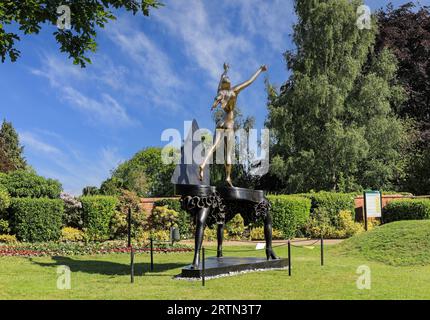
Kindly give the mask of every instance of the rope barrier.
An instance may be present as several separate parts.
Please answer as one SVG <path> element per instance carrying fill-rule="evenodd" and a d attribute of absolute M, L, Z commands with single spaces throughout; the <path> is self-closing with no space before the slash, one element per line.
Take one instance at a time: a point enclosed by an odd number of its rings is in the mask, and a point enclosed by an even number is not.
<path fill-rule="evenodd" d="M 307 240 L 302 240 L 290 241 L 291 245 L 295 247 L 303 247 L 315 245 L 316 243 L 320 242 L 320 239 L 316 240 L 310 244 L 298 246 L 292 244 L 295 243 L 299 243 L 307 241 L 312 241 L 312 239 L 305 239 Z M 223 250 L 223 252 L 229 252 L 233 253 L 238 252 L 252 252 L 256 250 L 257 249 L 247 249 L 245 250 Z M 276 248 L 286 246 L 288 245 L 288 242 L 286 243 L 274 246 L 272 246 L 272 248 Z M 205 248 L 206 252 L 207 251 L 217 252 L 217 249 L 213 249 Z M 256 244 L 253 242 L 246 242 L 250 244 Z"/>

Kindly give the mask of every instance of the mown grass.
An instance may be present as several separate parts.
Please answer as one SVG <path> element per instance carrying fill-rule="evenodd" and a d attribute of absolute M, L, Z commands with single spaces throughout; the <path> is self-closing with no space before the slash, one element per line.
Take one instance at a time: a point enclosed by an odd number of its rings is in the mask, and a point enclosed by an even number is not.
<path fill-rule="evenodd" d="M 361 257 L 370 260 L 382 262 L 390 265 L 397 266 L 430 265 L 430 220 L 420 220 L 418 221 L 401 221 L 389 223 L 365 233 L 360 234 L 345 241 L 335 248 L 340 255 L 351 256 Z"/>
<path fill-rule="evenodd" d="M 325 265 L 321 268 L 319 249 L 292 248 L 293 264 L 292 277 L 288 277 L 287 270 L 278 270 L 252 273 L 231 277 L 208 280 L 204 288 L 200 282 L 174 280 L 174 276 L 180 273 L 180 269 L 191 261 L 192 253 L 170 254 L 155 254 L 155 273 L 149 273 L 149 256 L 145 254 L 136 255 L 136 276 L 134 285 L 130 283 L 129 268 L 129 256 L 125 254 L 90 256 L 25 258 L 9 257 L 0 257 L 0 299 L 213 299 L 217 300 L 228 299 L 430 299 L 430 266 L 418 266 L 396 267 L 358 257 L 349 257 L 338 253 L 337 249 L 326 246 Z M 71 290 L 60 290 L 56 288 L 57 276 L 57 265 L 66 265 L 70 267 L 72 274 Z M 359 276 L 356 272 L 359 265 L 368 265 L 371 271 L 371 290 L 359 290 L 355 284 Z M 228 255 L 241 256 L 263 256 L 263 251 L 254 251 L 250 253 L 236 253 Z M 286 247 L 277 248 L 277 254 L 287 257 Z M 251 248 L 253 247 L 235 247 L 225 247 L 225 251 Z"/>

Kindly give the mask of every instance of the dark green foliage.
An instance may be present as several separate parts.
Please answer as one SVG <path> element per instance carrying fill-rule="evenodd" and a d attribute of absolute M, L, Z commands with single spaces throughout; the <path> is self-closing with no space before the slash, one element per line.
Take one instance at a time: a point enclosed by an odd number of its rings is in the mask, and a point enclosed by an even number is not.
<path fill-rule="evenodd" d="M 155 0 L 103 0 L 91 1 L 33 0 L 31 1 L 0 1 L 0 59 L 4 62 L 7 57 L 12 61 L 16 61 L 20 54 L 15 42 L 20 41 L 20 36 L 14 32 L 8 32 L 5 30 L 6 25 L 14 25 L 13 31 L 18 28 L 25 34 L 38 34 L 44 24 L 53 25 L 57 25 L 57 20 L 60 15 L 56 12 L 59 5 L 69 5 L 71 12 L 71 30 L 63 30 L 57 29 L 53 34 L 56 40 L 60 45 L 60 51 L 68 54 L 73 59 L 74 64 L 78 64 L 84 67 L 90 60 L 87 56 L 88 51 L 92 52 L 96 51 L 97 45 L 95 41 L 97 28 L 103 28 L 111 20 L 117 19 L 112 12 L 113 9 L 124 9 L 136 15 L 140 10 L 145 16 L 149 15 L 149 10 L 160 6 L 159 2 Z"/>
<path fill-rule="evenodd" d="M 23 156 L 23 148 L 20 144 L 18 135 L 11 123 L 4 120 L 1 127 L 0 132 L 0 172 L 8 172 L 16 170 L 25 169 L 26 167 L 26 162 Z M 1 47 L 1 30 L 2 32 L 1 23 L 1 18 L 0 21 L 0 49 Z M 0 18 L 1 16 L 1 3 L 0 5 Z M 0 52 L 1 55 L 1 49 Z"/>
<path fill-rule="evenodd" d="M 135 192 L 139 197 L 161 197 L 173 195 L 173 186 L 170 181 L 172 175 L 175 167 L 174 164 L 167 165 L 162 162 L 161 148 L 149 147 L 135 154 L 133 158 L 119 165 L 113 172 L 112 177 L 102 183 L 101 190 L 102 194 L 111 194 L 115 195 L 119 193 L 120 189 L 124 189 Z"/>
<path fill-rule="evenodd" d="M 402 199 L 400 200 L 394 200 L 389 202 L 383 210 L 383 214 L 382 217 L 383 223 L 387 223 L 395 221 L 404 220 L 417 220 L 430 219 L 430 199 Z"/>
<path fill-rule="evenodd" d="M 158 201 L 157 201 L 153 204 L 156 206 L 166 206 L 170 209 L 174 210 L 178 213 L 177 222 L 178 227 L 180 232 L 181 238 L 189 238 L 192 234 L 192 229 L 193 231 L 192 225 L 193 225 L 191 217 L 189 213 L 182 209 L 180 204 L 179 199 L 163 199 Z"/>
<path fill-rule="evenodd" d="M 100 193 L 99 189 L 97 187 L 93 186 L 88 186 L 83 188 L 82 193 L 83 196 L 92 196 L 99 195 Z"/>
<path fill-rule="evenodd" d="M 116 196 L 122 195 L 121 194 L 123 189 L 122 188 L 122 184 L 121 180 L 114 177 L 113 177 L 106 180 L 102 183 L 100 188 L 99 191 L 101 195 Z"/>
<path fill-rule="evenodd" d="M 271 212 L 273 221 L 273 228 L 282 232 L 285 238 L 292 238 L 297 235 L 301 228 L 303 228 L 309 216 L 311 208 L 311 201 L 303 197 L 296 196 L 282 195 L 277 196 L 271 195 L 267 197 L 272 206 Z"/>
<path fill-rule="evenodd" d="M 301 195 L 310 199 L 312 203 L 311 215 L 316 215 L 322 212 L 327 215 L 332 225 L 338 225 L 339 221 L 339 213 L 342 211 L 349 211 L 352 215 L 355 211 L 355 204 L 354 200 L 355 196 L 351 193 L 345 193 L 323 192 L 316 193 L 312 193 L 306 194 Z"/>
<path fill-rule="evenodd" d="M 83 214 L 84 230 L 87 236 L 91 240 L 105 240 L 109 238 L 110 234 L 110 225 L 111 219 L 114 215 L 118 200 L 114 197 L 108 196 L 87 196 L 80 198 L 82 205 Z"/>
<path fill-rule="evenodd" d="M 23 241 L 32 242 L 54 241 L 59 239 L 61 235 L 62 220 L 64 210 L 63 201 L 59 199 L 52 199 L 42 198 L 38 199 L 26 198 L 13 198 L 10 210 L 12 221 L 12 230 L 19 240 Z"/>
<path fill-rule="evenodd" d="M 0 175 L 0 184 L 4 186 L 12 197 L 19 197 L 42 198 L 44 197 L 54 199 L 59 198 L 62 188 L 61 184 L 57 180 L 47 179 L 29 171 L 20 170 L 18 171 L 13 171 L 6 175 Z"/>
<path fill-rule="evenodd" d="M 396 58 L 387 50 L 372 54 L 376 31 L 375 18 L 372 22 L 372 28 L 360 30 L 357 26 L 357 8 L 364 1 L 356 0 L 324 0 L 302 1 L 296 0 L 295 5 L 298 21 L 294 29 L 295 51 L 286 53 L 287 66 L 292 70 L 291 76 L 279 92 L 272 86 L 268 87 L 269 97 L 267 126 L 272 128 L 274 144 L 271 153 L 271 172 L 283 185 L 282 189 L 289 193 L 306 192 L 310 190 L 326 190 L 346 192 L 367 188 L 392 188 L 404 172 L 403 154 L 405 131 L 403 122 L 393 112 L 404 100 L 403 90 L 396 80 Z"/>
<path fill-rule="evenodd" d="M 412 136 L 413 141 L 410 145 L 407 169 L 402 188 L 418 195 L 430 194 L 430 84 L 430 7 L 420 7 L 410 2 L 395 9 L 390 4 L 386 10 L 378 12 L 379 31 L 376 44 L 377 51 L 389 48 L 399 60 L 397 76 L 407 93 L 407 98 L 404 102 L 396 111 L 401 117 L 413 120 L 415 132 Z"/>

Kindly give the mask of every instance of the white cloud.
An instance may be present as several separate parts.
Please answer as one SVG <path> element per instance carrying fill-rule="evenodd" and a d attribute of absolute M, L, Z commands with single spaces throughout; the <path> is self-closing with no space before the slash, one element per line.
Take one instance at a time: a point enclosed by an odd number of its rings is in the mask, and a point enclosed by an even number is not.
<path fill-rule="evenodd" d="M 119 17 L 115 24 L 106 30 L 106 34 L 110 40 L 122 50 L 124 54 L 130 58 L 134 68 L 126 75 L 130 78 L 124 90 L 132 96 L 141 97 L 149 105 L 159 107 L 161 106 L 166 107 L 170 110 L 178 110 L 182 108 L 178 103 L 177 91 L 183 89 L 183 84 L 175 70 L 169 57 L 162 48 L 149 38 L 146 33 L 126 17 Z"/>
<path fill-rule="evenodd" d="M 292 32 L 292 28 L 295 17 L 294 10 L 293 1 L 279 0 L 266 1 L 256 0 L 236 0 L 234 1 L 224 1 L 227 9 L 235 8 L 239 10 L 240 14 L 240 23 L 245 30 L 243 32 L 253 35 L 257 35 L 262 39 L 267 41 L 274 50 L 283 51 L 287 48 L 288 34 Z"/>
<path fill-rule="evenodd" d="M 205 2 L 198 0 L 189 0 L 185 1 L 168 1 L 165 8 L 154 13 L 153 16 L 166 27 L 170 33 L 181 38 L 184 43 L 186 54 L 197 66 L 205 71 L 211 79 L 213 85 L 219 78 L 225 60 L 236 66 L 232 71 L 231 78 L 238 78 L 241 71 L 252 69 L 258 66 L 252 54 L 254 47 L 251 41 L 238 32 L 232 32 L 226 23 L 220 19 L 214 19 L 212 15 L 205 6 Z"/>
<path fill-rule="evenodd" d="M 86 70 L 63 61 L 53 55 L 46 55 L 42 59 L 42 67 L 38 69 L 33 68 L 29 71 L 35 75 L 47 78 L 50 84 L 59 94 L 59 98 L 65 100 L 74 108 L 84 113 L 91 122 L 107 124 L 113 126 L 127 126 L 136 123 L 128 115 L 126 109 L 114 98 L 108 93 L 102 91 L 98 98 L 91 97 L 76 88 L 80 85 L 90 85 L 94 88 L 95 80 L 106 79 L 105 83 L 109 83 L 115 77 L 123 72 L 121 69 L 111 67 L 100 69 L 104 73 L 98 74 L 97 72 Z"/>
<path fill-rule="evenodd" d="M 19 137 L 21 142 L 25 147 L 44 154 L 51 155 L 60 155 L 61 151 L 57 148 L 49 144 L 42 141 L 34 134 L 30 132 L 25 131 L 19 133 Z"/>
<path fill-rule="evenodd" d="M 89 185 L 96 186 L 100 186 L 101 182 L 108 178 L 112 169 L 116 168 L 123 159 L 119 154 L 117 149 L 113 147 L 103 147 L 95 152 L 84 152 L 75 146 L 70 144 L 61 136 L 55 133 L 43 130 L 35 130 L 33 131 L 20 131 L 20 139 L 26 150 L 26 154 L 30 155 L 32 159 L 32 164 L 37 164 L 38 173 L 47 177 L 57 179 L 63 183 L 63 187 L 66 192 L 76 195 L 79 195 L 84 187 Z"/>

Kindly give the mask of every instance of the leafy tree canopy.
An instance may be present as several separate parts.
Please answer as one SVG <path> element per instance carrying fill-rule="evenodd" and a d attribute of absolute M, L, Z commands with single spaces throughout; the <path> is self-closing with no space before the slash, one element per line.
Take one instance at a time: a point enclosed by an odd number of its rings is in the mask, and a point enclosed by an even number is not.
<path fill-rule="evenodd" d="M 416 194 L 430 194 L 430 87 L 430 12 L 429 7 L 423 7 L 417 8 L 412 2 L 395 9 L 390 5 L 386 11 L 378 12 L 379 32 L 376 43 L 376 51 L 381 51 L 387 48 L 391 50 L 399 61 L 397 76 L 405 89 L 407 98 L 397 111 L 402 118 L 410 118 L 414 120 L 415 131 L 412 136 L 413 142 L 408 152 L 409 156 L 406 175 L 403 183 L 403 188 Z"/>
<path fill-rule="evenodd" d="M 0 57 L 3 63 L 8 56 L 12 62 L 17 60 L 20 55 L 20 51 L 16 48 L 16 42 L 21 39 L 17 33 L 6 31 L 6 26 L 16 22 L 20 31 L 26 34 L 38 34 L 44 24 L 57 25 L 57 21 L 63 12 L 57 13 L 58 7 L 62 5 L 69 5 L 71 16 L 70 25 L 70 29 L 57 29 L 53 34 L 60 47 L 61 52 L 67 53 L 74 62 L 82 67 L 91 62 L 87 56 L 87 52 L 95 52 L 97 45 L 95 40 L 97 33 L 96 27 L 104 28 L 105 24 L 112 20 L 116 19 L 115 15 L 112 13 L 112 9 L 122 8 L 134 14 L 141 12 L 147 17 L 151 9 L 160 7 L 162 4 L 155 0 L 42 0 L 20 1 L 6 0 L 0 2 Z"/>
<path fill-rule="evenodd" d="M 365 188 L 392 188 L 393 183 L 403 174 L 402 151 L 405 126 L 395 115 L 393 110 L 403 102 L 403 90 L 396 82 L 396 58 L 386 49 L 377 54 L 373 53 L 376 29 L 375 18 L 372 19 L 372 28 L 360 30 L 357 26 L 357 7 L 363 3 L 358 0 L 320 0 L 310 1 L 296 0 L 295 7 L 298 18 L 298 22 L 294 29 L 294 39 L 297 49 L 293 52 L 287 52 L 285 56 L 292 75 L 279 93 L 273 88 L 269 88 L 269 110 L 268 125 L 274 134 L 272 153 L 271 173 L 281 181 L 285 192 L 305 192 L 312 190 L 350 191 Z"/>
<path fill-rule="evenodd" d="M 113 172 L 111 178 L 103 182 L 100 189 L 103 194 L 117 195 L 121 194 L 121 189 L 133 191 L 138 195 L 142 197 L 150 197 L 169 196 L 173 195 L 173 186 L 170 181 L 172 175 L 176 164 L 165 165 L 162 161 L 161 153 L 162 149 L 155 147 L 149 147 L 135 154 L 133 158 L 119 165 Z"/>
<path fill-rule="evenodd" d="M 31 171 L 25 170 L 17 170 L 19 171 L 14 171 L 7 174 L 0 174 L 0 184 L 6 188 L 11 197 L 25 198 L 49 198 L 54 199 L 59 198 L 63 187 L 59 181 L 42 177 Z"/>

